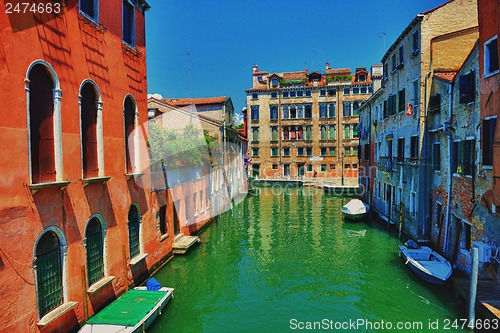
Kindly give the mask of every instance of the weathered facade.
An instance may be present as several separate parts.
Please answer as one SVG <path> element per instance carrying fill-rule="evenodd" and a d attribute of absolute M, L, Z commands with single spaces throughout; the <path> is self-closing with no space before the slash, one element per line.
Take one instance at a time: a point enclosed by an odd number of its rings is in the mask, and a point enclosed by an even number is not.
<path fill-rule="evenodd" d="M 432 183 L 430 211 L 431 215 L 431 240 L 433 245 L 462 270 L 470 270 L 470 252 L 472 241 L 476 239 L 482 228 L 476 212 L 479 199 L 487 189 L 489 181 L 481 173 L 479 158 L 481 154 L 480 149 L 480 102 L 478 52 L 476 43 L 463 65 L 456 71 L 443 71 L 435 70 L 433 84 L 430 90 L 431 95 L 427 120 L 427 127 L 429 131 L 428 150 L 432 153 L 428 169 Z"/>
<path fill-rule="evenodd" d="M 371 205 L 373 193 L 376 170 L 374 143 L 376 138 L 376 130 L 375 112 L 378 108 L 380 102 L 379 98 L 383 91 L 381 86 L 381 82 L 383 75 L 383 69 L 382 65 L 374 65 L 371 69 L 372 84 L 374 92 L 372 96 L 361 105 L 359 111 L 360 117 L 360 121 L 359 166 L 359 178 L 360 194 L 363 201 Z"/>
<path fill-rule="evenodd" d="M 349 68 L 332 69 L 326 64 L 325 73 L 303 71 L 299 72 L 271 73 L 258 70 L 257 66 L 253 67 L 253 86 L 247 91 L 248 128 L 249 150 L 252 160 L 251 175 L 262 178 L 297 178 L 312 177 L 315 170 L 318 177 L 344 177 L 357 178 L 358 174 L 359 117 L 358 110 L 360 104 L 372 94 L 372 80 L 365 68 L 357 68 L 353 75 Z"/>
<path fill-rule="evenodd" d="M 418 240 L 428 240 L 430 235 L 429 197 L 430 189 L 426 165 L 430 155 L 427 149 L 427 139 L 425 129 L 425 122 L 428 112 L 430 89 L 433 79 L 432 72 L 439 63 L 457 67 L 461 65 L 475 41 L 474 29 L 477 25 L 477 5 L 476 1 L 456 0 L 446 3 L 434 9 L 417 15 L 391 46 L 382 59 L 383 69 L 382 91 L 372 103 L 374 107 L 375 140 L 374 147 L 377 170 L 374 186 L 372 205 L 382 218 L 389 222 L 400 225 L 407 234 Z M 457 47 L 445 52 L 449 33 L 462 31 L 455 41 L 459 41 Z M 431 42 L 436 36 L 442 36 L 440 44 Z"/>
<path fill-rule="evenodd" d="M 67 332 L 78 328 L 80 323 L 124 292 L 126 286 L 140 283 L 160 264 L 170 257 L 173 236 L 166 236 L 173 228 L 172 221 L 165 222 L 165 215 L 173 215 L 173 206 L 158 211 L 158 199 L 140 185 L 143 170 L 147 168 L 147 154 L 139 149 L 139 133 L 147 133 L 147 100 L 145 37 L 145 11 L 150 8 L 145 0 L 116 1 L 50 1 L 54 13 L 11 15 L 2 10 L 0 14 L 0 59 L 1 95 L 5 114 L 0 120 L 2 191 L 0 198 L 0 275 L 1 332 Z M 53 9 L 62 3 L 58 15 Z"/>

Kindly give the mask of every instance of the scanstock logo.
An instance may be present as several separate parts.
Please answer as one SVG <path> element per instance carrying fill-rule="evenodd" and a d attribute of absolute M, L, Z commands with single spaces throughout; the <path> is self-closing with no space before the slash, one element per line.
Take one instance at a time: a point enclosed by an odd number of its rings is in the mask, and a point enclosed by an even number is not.
<path fill-rule="evenodd" d="M 247 190 L 247 175 L 244 164 L 241 143 L 237 140 L 238 134 L 236 130 L 226 127 L 223 122 L 202 120 L 195 113 L 183 108 L 164 113 L 136 127 L 127 137 L 127 158 L 129 177 L 134 179 L 136 185 L 159 195 L 171 196 L 177 212 L 182 212 L 186 219 L 180 222 L 189 225 L 218 215 L 230 209 L 245 198 Z"/>

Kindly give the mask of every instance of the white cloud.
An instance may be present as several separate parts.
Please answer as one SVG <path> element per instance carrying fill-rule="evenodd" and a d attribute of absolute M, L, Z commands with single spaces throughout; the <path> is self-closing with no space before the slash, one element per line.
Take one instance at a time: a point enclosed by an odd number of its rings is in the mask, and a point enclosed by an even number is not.
<path fill-rule="evenodd" d="M 234 116 L 234 125 L 237 126 L 243 123 L 243 115 L 240 113 L 235 113 Z"/>

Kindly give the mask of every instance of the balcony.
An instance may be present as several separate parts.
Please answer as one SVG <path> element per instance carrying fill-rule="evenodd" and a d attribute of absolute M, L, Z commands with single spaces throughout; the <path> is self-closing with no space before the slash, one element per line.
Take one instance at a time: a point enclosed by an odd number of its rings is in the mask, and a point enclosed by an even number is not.
<path fill-rule="evenodd" d="M 405 161 L 406 164 L 411 165 L 417 166 L 418 165 L 422 162 L 418 157 L 409 157 L 411 158 L 406 158 Z"/>
<path fill-rule="evenodd" d="M 391 172 L 395 170 L 396 170 L 396 160 L 394 157 L 390 156 L 391 157 L 380 157 L 378 162 L 377 164 L 377 168 L 382 171 Z"/>

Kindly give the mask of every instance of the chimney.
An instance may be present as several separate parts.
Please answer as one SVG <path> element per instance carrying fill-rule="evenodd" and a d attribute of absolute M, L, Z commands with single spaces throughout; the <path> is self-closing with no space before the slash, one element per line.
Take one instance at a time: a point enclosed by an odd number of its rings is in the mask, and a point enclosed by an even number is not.
<path fill-rule="evenodd" d="M 329 63 L 327 61 L 325 64 L 325 69 L 326 71 L 330 69 L 329 67 Z"/>
<path fill-rule="evenodd" d="M 304 71 L 306 75 L 308 74 L 308 70 L 307 67 Z"/>
<path fill-rule="evenodd" d="M 253 66 L 253 70 L 254 74 L 256 72 L 258 72 L 258 66 L 256 65 Z"/>

